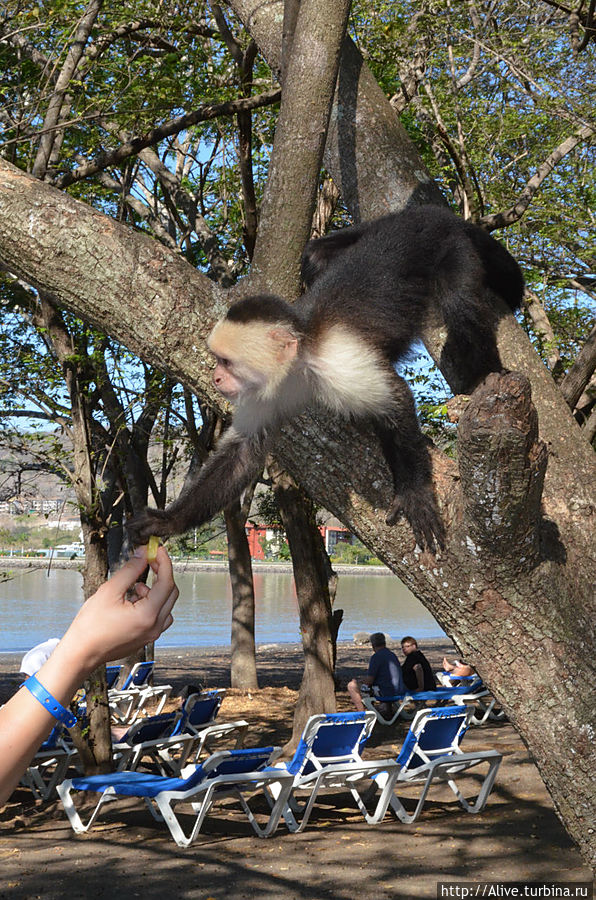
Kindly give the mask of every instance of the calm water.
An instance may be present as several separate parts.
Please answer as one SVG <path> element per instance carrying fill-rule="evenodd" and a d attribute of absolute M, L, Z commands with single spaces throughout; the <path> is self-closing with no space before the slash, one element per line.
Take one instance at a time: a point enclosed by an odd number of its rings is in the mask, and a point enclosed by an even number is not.
<path fill-rule="evenodd" d="M 76 571 L 55 569 L 48 576 L 42 569 L 26 573 L 0 585 L 0 652 L 24 651 L 50 637 L 61 637 L 82 602 L 81 577 Z M 356 631 L 383 631 L 397 639 L 408 633 L 421 639 L 443 637 L 444 633 L 431 615 L 394 576 L 344 575 L 340 579 L 336 605 L 344 609 L 344 616 L 339 635 L 340 640 L 351 640 Z M 227 573 L 176 573 L 180 596 L 174 611 L 174 625 L 158 640 L 161 647 L 202 646 L 221 646 L 229 643 L 231 612 L 231 595 Z M 255 573 L 256 606 L 256 639 L 258 643 L 300 642 L 296 597 L 291 574 Z"/>

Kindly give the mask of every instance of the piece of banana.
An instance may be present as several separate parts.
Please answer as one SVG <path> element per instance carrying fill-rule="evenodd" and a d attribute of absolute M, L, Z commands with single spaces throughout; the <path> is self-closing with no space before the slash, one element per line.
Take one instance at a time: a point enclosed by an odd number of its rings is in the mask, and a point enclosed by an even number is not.
<path fill-rule="evenodd" d="M 147 559 L 150 563 L 155 561 L 157 552 L 159 545 L 159 538 L 155 535 L 151 535 L 148 540 L 147 547 Z"/>

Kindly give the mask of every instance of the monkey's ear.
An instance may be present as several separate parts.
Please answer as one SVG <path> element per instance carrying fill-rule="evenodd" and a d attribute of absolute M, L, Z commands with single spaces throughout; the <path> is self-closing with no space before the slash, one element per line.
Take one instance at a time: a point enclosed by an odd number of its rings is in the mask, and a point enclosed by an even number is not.
<path fill-rule="evenodd" d="M 298 350 L 298 339 L 288 330 L 279 326 L 269 330 L 268 334 L 274 345 L 277 362 L 281 364 L 288 364 L 297 356 Z"/>

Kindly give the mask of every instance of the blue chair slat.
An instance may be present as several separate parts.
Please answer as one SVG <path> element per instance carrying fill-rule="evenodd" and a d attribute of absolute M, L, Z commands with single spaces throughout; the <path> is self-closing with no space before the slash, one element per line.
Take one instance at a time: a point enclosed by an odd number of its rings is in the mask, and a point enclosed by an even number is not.
<path fill-rule="evenodd" d="M 106 673 L 107 689 L 113 689 L 120 675 L 121 669 L 122 667 L 119 665 L 113 665 L 111 666 L 106 666 Z"/>
<path fill-rule="evenodd" d="M 122 691 L 135 687 L 139 687 L 145 685 L 153 672 L 154 666 L 154 661 L 146 661 L 134 665 L 128 675 L 121 689 Z"/>

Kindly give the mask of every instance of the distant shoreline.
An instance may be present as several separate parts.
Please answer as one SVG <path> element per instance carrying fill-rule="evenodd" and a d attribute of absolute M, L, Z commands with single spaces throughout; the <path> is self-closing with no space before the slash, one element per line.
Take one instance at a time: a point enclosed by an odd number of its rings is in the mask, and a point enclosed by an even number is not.
<path fill-rule="evenodd" d="M 179 686 L 195 677 L 212 686 L 229 686 L 231 645 L 163 647 L 157 644 L 155 658 L 160 678 Z M 299 689 L 304 663 L 303 645 L 296 642 L 270 642 L 256 644 L 256 659 L 261 684 L 282 684 Z M 349 680 L 351 670 L 355 668 L 365 671 L 372 651 L 367 640 L 362 642 L 349 639 L 337 643 L 338 654 L 337 671 L 345 681 Z M 443 656 L 456 652 L 453 643 L 447 637 L 420 640 L 419 644 L 434 669 L 439 668 Z M 18 671 L 23 652 L 12 652 L 0 651 L 0 703 L 3 683 L 8 691 Z M 400 655 L 399 639 L 388 640 L 389 647 Z"/>
<path fill-rule="evenodd" d="M 83 564 L 82 558 L 68 559 L 63 558 L 25 557 L 18 557 L 0 557 L 0 570 L 21 569 L 40 569 L 49 568 L 82 570 Z M 217 562 L 206 560 L 173 560 L 174 571 L 228 572 L 228 566 L 226 562 Z M 386 567 L 382 565 L 362 565 L 332 564 L 334 570 L 337 574 L 352 575 L 396 576 Z M 292 574 L 292 563 L 265 562 L 253 561 L 252 566 L 254 572 L 268 572 L 280 574 Z"/>

